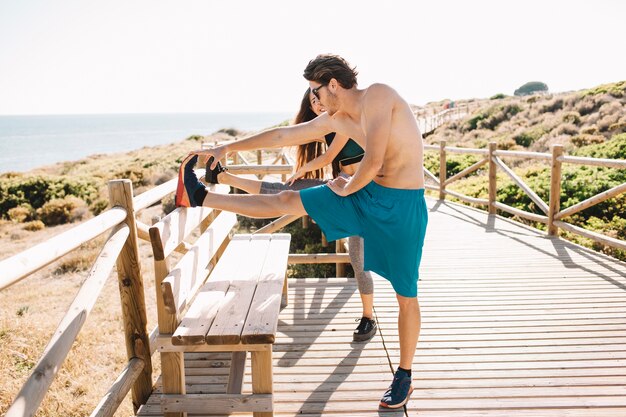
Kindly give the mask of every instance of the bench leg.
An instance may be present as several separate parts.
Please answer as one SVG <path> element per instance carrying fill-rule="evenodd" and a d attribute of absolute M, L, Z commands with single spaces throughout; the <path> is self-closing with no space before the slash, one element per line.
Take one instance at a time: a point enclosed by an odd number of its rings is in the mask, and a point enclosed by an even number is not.
<path fill-rule="evenodd" d="M 266 351 L 251 351 L 252 379 L 252 384 L 253 394 L 273 394 L 273 376 L 272 353 L 272 348 L 270 344 L 270 349 Z M 253 417 L 273 417 L 274 415 L 273 411 L 271 412 L 254 412 Z"/>
<path fill-rule="evenodd" d="M 245 364 L 247 353 L 246 351 L 235 351 L 231 353 L 231 363 L 229 376 L 226 394 L 241 394 L 242 392 L 243 379 L 245 368 Z"/>
<path fill-rule="evenodd" d="M 284 282 L 283 287 L 282 293 L 281 304 L 280 308 L 282 309 L 288 305 L 288 286 L 287 275 L 285 274 Z"/>
<path fill-rule="evenodd" d="M 184 358 L 183 353 L 173 352 L 161 352 L 162 374 L 162 392 L 165 394 L 186 394 L 184 368 Z M 187 413 L 164 413 L 164 417 L 185 417 Z"/>

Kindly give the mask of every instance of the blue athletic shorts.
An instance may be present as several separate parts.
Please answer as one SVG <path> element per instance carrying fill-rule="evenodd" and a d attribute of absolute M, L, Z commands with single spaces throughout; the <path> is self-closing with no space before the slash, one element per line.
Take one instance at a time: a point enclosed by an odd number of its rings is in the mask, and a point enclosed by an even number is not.
<path fill-rule="evenodd" d="M 419 276 L 419 268 L 428 218 L 428 212 L 424 196 L 424 189 L 399 189 L 384 187 L 372 181 L 366 186 L 357 192 L 345 197 L 338 196 L 326 185 L 300 190 L 300 198 L 307 213 L 321 228 L 329 241 L 356 235 L 364 238 L 364 270 L 375 272 L 390 281 L 395 291 L 401 296 L 410 297 L 417 297 L 417 283 Z"/>

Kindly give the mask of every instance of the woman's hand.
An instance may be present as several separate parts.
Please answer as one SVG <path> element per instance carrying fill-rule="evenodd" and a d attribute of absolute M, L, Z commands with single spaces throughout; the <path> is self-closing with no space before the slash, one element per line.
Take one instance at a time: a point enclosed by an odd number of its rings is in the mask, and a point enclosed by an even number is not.
<path fill-rule="evenodd" d="M 200 161 L 202 165 L 206 164 L 210 157 L 215 157 L 211 165 L 210 169 L 215 169 L 217 163 L 225 157 L 227 153 L 227 149 L 223 146 L 219 146 L 209 149 L 203 149 L 190 152 L 190 154 L 198 155 Z"/>
<path fill-rule="evenodd" d="M 297 180 L 303 177 L 306 173 L 307 172 L 301 169 L 303 168 L 301 168 L 295 172 L 285 183 L 291 186 Z"/>

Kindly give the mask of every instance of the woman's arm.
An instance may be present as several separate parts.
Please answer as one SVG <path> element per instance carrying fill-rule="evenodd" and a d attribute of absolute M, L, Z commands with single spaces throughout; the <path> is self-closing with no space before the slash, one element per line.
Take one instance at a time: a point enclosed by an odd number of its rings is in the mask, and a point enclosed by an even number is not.
<path fill-rule="evenodd" d="M 296 180 L 303 177 L 308 172 L 314 171 L 324 167 L 330 164 L 343 148 L 349 139 L 346 135 L 335 134 L 335 137 L 325 153 L 315 158 L 299 168 L 287 181 L 290 185 Z"/>
<path fill-rule="evenodd" d="M 227 153 L 237 151 L 272 148 L 297 145 L 313 141 L 332 131 L 331 120 L 326 114 L 323 114 L 308 122 L 286 127 L 275 128 L 235 141 L 210 149 L 194 151 L 191 153 L 203 156 L 205 162 L 211 155 L 215 158 L 210 169 L 214 169 L 218 161 L 224 158 Z"/>

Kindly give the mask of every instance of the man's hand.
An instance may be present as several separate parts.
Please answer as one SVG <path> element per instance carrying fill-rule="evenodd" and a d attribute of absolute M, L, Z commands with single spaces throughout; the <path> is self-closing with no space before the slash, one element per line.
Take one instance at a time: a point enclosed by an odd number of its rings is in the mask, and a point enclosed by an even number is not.
<path fill-rule="evenodd" d="M 346 189 L 347 185 L 349 184 L 349 180 L 344 177 L 340 176 L 327 183 L 328 187 L 336 194 L 340 196 L 344 197 L 350 194 Z"/>
<path fill-rule="evenodd" d="M 210 169 L 214 169 L 219 161 L 223 159 L 226 155 L 227 151 L 224 146 L 218 146 L 210 149 L 206 149 L 198 150 L 190 152 L 190 154 L 194 154 L 199 156 L 200 163 L 204 165 L 212 155 L 214 159 L 210 168 Z"/>

